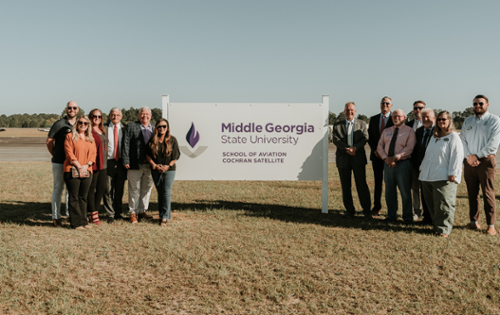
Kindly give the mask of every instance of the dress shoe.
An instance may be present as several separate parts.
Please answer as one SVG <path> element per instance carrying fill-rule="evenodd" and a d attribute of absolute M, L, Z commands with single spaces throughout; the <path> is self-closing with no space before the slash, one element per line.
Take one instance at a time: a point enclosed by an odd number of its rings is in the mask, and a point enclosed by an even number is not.
<path fill-rule="evenodd" d="M 162 227 L 166 227 L 167 225 L 168 220 L 166 219 L 160 219 L 160 226 Z"/>
<path fill-rule="evenodd" d="M 114 223 L 115 219 L 112 217 L 108 217 L 107 219 L 107 223 L 110 224 Z"/>
<path fill-rule="evenodd" d="M 351 218 L 355 217 L 355 214 L 351 212 L 344 212 L 342 215 L 342 217 L 347 218 Z"/>
<path fill-rule="evenodd" d="M 388 217 L 382 220 L 382 221 L 386 223 L 393 223 L 397 222 L 397 219 L 392 219 Z"/>
<path fill-rule="evenodd" d="M 368 220 L 372 220 L 373 218 L 374 217 L 370 214 L 365 214 L 364 217 L 364 219 Z"/>
<path fill-rule="evenodd" d="M 411 220 L 404 220 L 403 223 L 403 225 L 412 225 L 415 223 Z"/>
<path fill-rule="evenodd" d="M 120 214 L 116 215 L 114 217 L 115 220 L 128 220 L 128 219 L 124 217 Z"/>
<path fill-rule="evenodd" d="M 59 219 L 54 219 L 53 222 L 54 226 L 57 227 L 62 227 L 61 220 Z"/>
<path fill-rule="evenodd" d="M 137 217 L 136 214 L 131 214 L 130 217 L 130 222 L 134 224 L 137 223 L 138 223 Z"/>
<path fill-rule="evenodd" d="M 371 210 L 371 214 L 374 215 L 380 215 L 381 211 L 382 210 L 374 208 Z"/>
<path fill-rule="evenodd" d="M 148 219 L 153 219 L 153 217 L 152 216 L 147 214 L 146 212 L 143 212 L 139 214 L 139 218 L 141 219 L 145 219 L 150 220 Z"/>
<path fill-rule="evenodd" d="M 479 223 L 469 223 L 467 226 L 468 229 L 475 230 L 479 230 L 480 228 L 480 227 Z"/>
<path fill-rule="evenodd" d="M 489 226 L 491 227 L 488 227 L 487 232 L 489 235 L 493 236 L 497 234 L 497 232 L 493 226 Z"/>

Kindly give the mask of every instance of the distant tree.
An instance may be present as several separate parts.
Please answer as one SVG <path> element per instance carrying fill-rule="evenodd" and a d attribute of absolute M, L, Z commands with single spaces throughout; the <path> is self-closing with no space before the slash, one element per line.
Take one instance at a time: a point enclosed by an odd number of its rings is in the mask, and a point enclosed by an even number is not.
<path fill-rule="evenodd" d="M 366 116 L 362 114 L 358 114 L 358 117 L 357 118 L 364 121 L 364 122 L 369 123 L 369 118 Z"/>
<path fill-rule="evenodd" d="M 337 117 L 336 121 L 339 121 L 347 119 L 345 117 L 345 115 L 343 111 L 342 112 L 341 111 Z"/>
<path fill-rule="evenodd" d="M 336 114 L 332 112 L 329 112 L 329 125 L 333 125 L 335 122 L 337 118 Z"/>
<path fill-rule="evenodd" d="M 151 122 L 153 125 L 157 123 L 155 122 L 162 118 L 162 110 L 158 108 L 154 108 L 151 110 L 152 114 Z"/>

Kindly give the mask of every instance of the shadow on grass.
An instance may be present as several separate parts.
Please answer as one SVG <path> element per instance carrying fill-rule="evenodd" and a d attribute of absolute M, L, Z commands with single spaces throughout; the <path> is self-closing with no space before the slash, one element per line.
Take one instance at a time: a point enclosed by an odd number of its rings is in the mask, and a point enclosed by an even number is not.
<path fill-rule="evenodd" d="M 361 215 L 351 218 L 344 218 L 342 215 L 343 210 L 336 209 L 330 210 L 328 214 L 321 213 L 320 210 L 300 207 L 294 207 L 279 205 L 236 202 L 217 200 L 197 200 L 197 203 L 172 203 L 172 209 L 179 211 L 187 211 L 204 212 L 213 210 L 232 211 L 243 211 L 245 216 L 267 218 L 287 222 L 291 222 L 307 224 L 316 224 L 324 226 L 366 230 L 379 230 L 413 232 L 425 234 L 431 233 L 431 228 L 429 227 L 410 225 L 412 226 L 403 225 L 402 221 L 387 223 L 383 222 L 381 217 L 374 218 L 373 220 L 365 220 Z M 9 203 L 0 203 L 0 222 L 34 226 L 52 226 L 51 203 L 21 202 L 12 201 Z M 157 203 L 150 203 L 150 211 L 157 211 L 158 207 Z M 150 223 L 156 224 L 158 220 L 149 220 Z M 100 211 L 100 216 L 105 217 L 105 214 Z"/>
<path fill-rule="evenodd" d="M 431 227 L 416 225 L 404 225 L 402 221 L 387 223 L 381 220 L 385 217 L 376 217 L 371 220 L 366 220 L 359 211 L 358 216 L 351 218 L 345 218 L 342 216 L 343 210 L 335 209 L 330 209 L 328 214 L 323 214 L 320 210 L 300 207 L 294 207 L 270 204 L 263 204 L 236 202 L 217 200 L 197 200 L 197 203 L 172 203 L 172 209 L 181 210 L 199 211 L 201 212 L 219 209 L 229 211 L 237 210 L 245 212 L 244 216 L 261 217 L 287 222 L 291 222 L 309 224 L 316 224 L 324 226 L 349 228 L 354 229 L 371 230 L 402 231 L 429 234 L 433 233 Z"/>

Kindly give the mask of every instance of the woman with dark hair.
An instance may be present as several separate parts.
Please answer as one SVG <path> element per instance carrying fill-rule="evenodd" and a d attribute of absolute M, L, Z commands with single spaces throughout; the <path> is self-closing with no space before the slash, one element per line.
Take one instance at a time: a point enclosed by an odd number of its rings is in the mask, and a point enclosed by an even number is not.
<path fill-rule="evenodd" d="M 146 148 L 146 157 L 152 169 L 151 173 L 158 193 L 158 203 L 160 218 L 160 224 L 163 228 L 171 218 L 171 188 L 174 182 L 176 167 L 175 163 L 180 158 L 180 152 L 176 138 L 171 135 L 168 121 L 163 118 L 157 121 L 153 134 Z"/>
<path fill-rule="evenodd" d="M 89 189 L 92 179 L 92 166 L 95 162 L 96 158 L 96 149 L 93 137 L 89 127 L 90 121 L 87 116 L 80 116 L 72 129 L 72 132 L 66 135 L 64 146 L 66 157 L 64 164 L 64 177 L 69 195 L 69 203 L 70 223 L 71 227 L 80 230 L 92 228 L 88 225 L 86 214 L 87 210 L 87 198 Z"/>
<path fill-rule="evenodd" d="M 98 213 L 101 201 L 107 188 L 107 156 L 108 138 L 103 124 L 102 113 L 99 109 L 94 109 L 88 114 L 91 122 L 91 131 L 94 139 L 96 150 L 96 161 L 92 166 L 93 174 L 92 181 L 89 189 L 87 201 L 87 211 L 89 215 L 89 222 L 92 222 L 97 225 L 101 225 Z"/>
<path fill-rule="evenodd" d="M 448 237 L 453 227 L 453 223 L 455 210 L 457 187 L 461 180 L 462 172 L 462 164 L 464 157 L 464 149 L 460 138 L 458 134 L 455 130 L 451 115 L 448 111 L 443 111 L 438 114 L 437 123 L 434 129 L 433 135 L 427 147 L 424 158 L 420 167 L 420 171 L 419 180 L 422 181 L 422 191 L 430 213 L 434 226 L 434 232 L 442 237 Z"/>

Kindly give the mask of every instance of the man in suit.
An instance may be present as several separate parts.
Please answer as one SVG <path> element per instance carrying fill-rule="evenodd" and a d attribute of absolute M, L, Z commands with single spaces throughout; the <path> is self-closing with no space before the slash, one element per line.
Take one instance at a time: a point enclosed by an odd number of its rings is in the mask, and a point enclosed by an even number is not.
<path fill-rule="evenodd" d="M 368 135 L 367 126 L 365 122 L 359 119 L 355 119 L 356 109 L 354 102 L 347 102 L 345 106 L 344 112 L 346 119 L 335 123 L 332 132 L 333 143 L 337 146 L 336 157 L 336 163 L 341 181 L 343 202 L 346 210 L 344 217 L 351 217 L 355 215 L 355 210 L 351 191 L 352 187 L 351 182 L 351 173 L 354 173 L 356 187 L 365 218 L 372 218 L 370 210 L 371 205 L 370 194 L 366 180 L 366 173 L 365 166 L 367 163 L 364 147 L 367 141 Z"/>
<path fill-rule="evenodd" d="M 152 116 L 151 111 L 148 107 L 142 107 L 139 111 L 139 121 L 130 123 L 126 127 L 124 135 L 122 155 L 124 167 L 128 170 L 127 174 L 129 198 L 129 203 L 130 219 L 131 223 L 138 223 L 138 218 L 145 219 L 153 218 L 146 213 L 148 208 L 151 191 L 154 183 L 152 178 L 150 165 L 146 160 L 146 146 L 153 134 L 153 127 L 150 122 Z"/>
<path fill-rule="evenodd" d="M 413 194 L 412 198 L 421 198 L 423 213 L 422 215 L 423 219 L 421 222 L 423 224 L 432 224 L 432 219 L 428 208 L 422 193 L 421 188 L 421 183 L 418 179 L 419 173 L 420 173 L 419 168 L 422 162 L 426 152 L 427 146 L 432 136 L 434 126 L 436 119 L 435 115 L 434 110 L 427 108 L 423 109 L 421 114 L 423 125 L 417 129 L 416 133 L 416 144 L 411 158 L 413 166 L 413 179 L 417 178 L 419 189 L 420 194 Z M 412 193 L 413 191 L 413 185 L 412 187 Z"/>
<path fill-rule="evenodd" d="M 109 115 L 110 123 L 104 127 L 108 137 L 107 175 L 108 185 L 104 195 L 104 207 L 107 213 L 108 218 L 108 223 L 113 223 L 115 219 L 123 220 L 122 214 L 122 201 L 125 181 L 127 177 L 127 170 L 124 166 L 122 157 L 124 128 L 126 127 L 121 123 L 122 115 L 121 110 L 117 107 L 111 108 Z"/>
<path fill-rule="evenodd" d="M 415 163 L 413 163 L 412 191 L 412 199 L 414 215 L 414 220 L 418 219 L 422 216 L 422 212 L 420 202 L 420 183 L 418 179 L 419 171 L 418 173 L 418 168 L 419 167 L 415 168 Z M 413 107 L 414 119 L 407 121 L 406 125 L 412 128 L 416 132 L 419 128 L 423 126 L 422 112 L 426 105 L 424 101 L 418 100 L 413 103 Z M 412 156 L 412 162 L 414 159 L 414 153 Z M 418 141 L 417 144 L 418 147 Z"/>
<path fill-rule="evenodd" d="M 375 187 L 374 192 L 374 206 L 372 210 L 372 214 L 379 214 L 381 207 L 381 200 L 383 179 L 384 167 L 384 162 L 377 153 L 377 148 L 381 133 L 386 128 L 393 126 L 392 116 L 390 111 L 393 105 L 392 103 L 392 99 L 386 96 L 387 97 L 382 98 L 380 105 L 381 113 L 375 115 L 370 118 L 368 132 L 369 136 L 368 141 L 371 150 L 370 159 L 372 161 L 372 165 L 374 176 Z"/>

